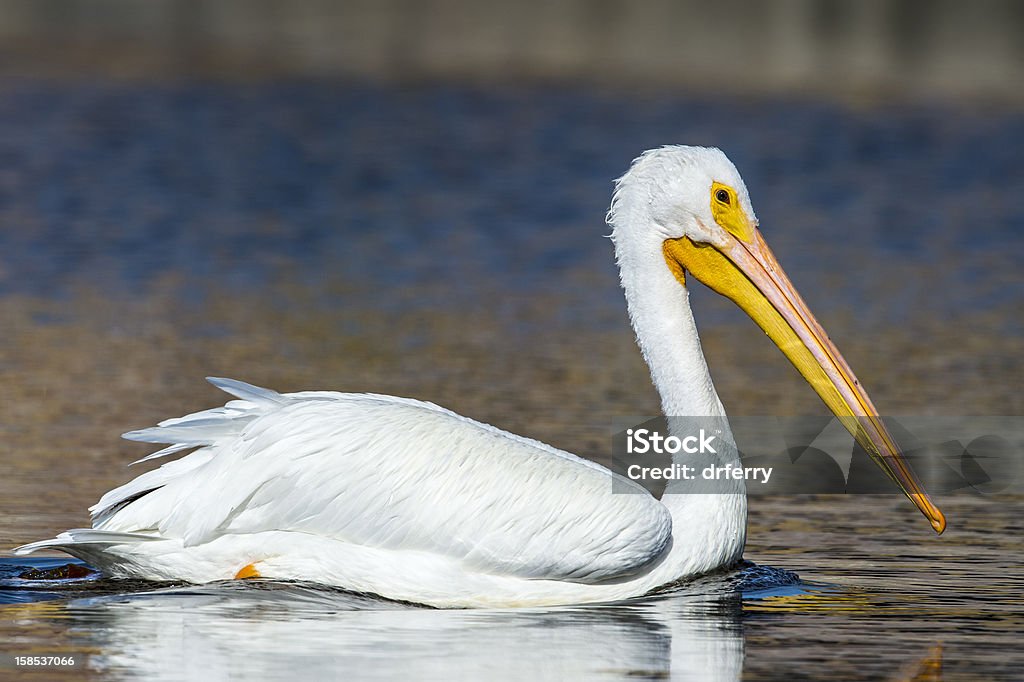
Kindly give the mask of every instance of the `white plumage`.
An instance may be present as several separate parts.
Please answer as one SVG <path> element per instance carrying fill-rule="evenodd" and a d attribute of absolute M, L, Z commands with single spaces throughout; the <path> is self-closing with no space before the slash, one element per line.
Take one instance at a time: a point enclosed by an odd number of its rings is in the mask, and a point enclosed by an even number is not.
<path fill-rule="evenodd" d="M 277 393 L 232 380 L 210 379 L 214 385 L 246 399 L 125 434 L 127 439 L 199 447 L 193 452 L 147 473 L 108 493 L 92 508 L 94 528 L 67 531 L 55 539 L 24 546 L 20 552 L 49 547 L 72 553 L 116 576 L 201 582 L 232 578 L 241 567 L 254 563 L 260 575 L 328 583 L 400 599 L 446 606 L 549 603 L 555 590 L 580 595 L 568 601 L 584 600 L 592 588 L 605 600 L 631 596 L 647 575 L 672 544 L 672 518 L 667 507 L 634 483 L 575 455 L 458 415 L 430 403 L 388 396 L 326 392 Z M 612 493 L 612 478 L 636 494 Z"/>
<path fill-rule="evenodd" d="M 671 521 L 663 506 L 647 494 L 612 495 L 600 509 L 578 507 L 566 490 L 593 498 L 610 490 L 609 472 L 592 463 L 539 442 L 515 436 L 427 403 L 388 396 L 315 392 L 282 395 L 235 382 L 213 379 L 215 386 L 260 397 L 259 402 L 237 401 L 154 428 L 127 434 L 130 439 L 177 444 L 198 442 L 207 447 L 109 492 L 92 510 L 99 529 L 121 532 L 149 531 L 164 537 L 179 538 L 184 549 L 206 544 L 223 535 L 250 535 L 284 529 L 380 550 L 430 553 L 472 571 L 589 583 L 632 575 L 656 559 L 671 539 Z M 120 509 L 123 503 L 148 490 L 153 490 Z M 200 514 L 192 500 L 204 501 Z M 198 582 L 211 576 L 185 576 Z"/>
<path fill-rule="evenodd" d="M 433 404 L 389 396 L 324 392 L 278 393 L 228 379 L 211 379 L 212 383 L 238 398 L 221 407 L 162 422 L 159 426 L 126 434 L 125 438 L 169 445 L 146 459 L 195 450 L 108 493 L 92 508 L 93 528 L 67 531 L 54 539 L 22 546 L 19 553 L 50 547 L 80 557 L 112 575 L 203 582 L 233 578 L 246 566 L 262 577 L 313 581 L 391 598 L 447 607 L 535 605 L 608 601 L 639 595 L 677 580 L 731 564 L 742 556 L 747 505 L 741 481 L 729 494 L 679 494 L 672 484 L 661 501 L 598 465 L 552 447 L 455 414 Z M 673 147 L 647 152 L 618 183 L 609 218 L 630 317 L 667 415 L 725 416 L 702 355 L 687 295 L 664 250 L 667 240 L 686 238 L 721 249 L 729 240 L 709 205 L 708 190 L 720 182 L 733 189 L 737 210 L 756 226 L 742 180 L 728 159 L 716 149 Z M 737 453 L 728 431 L 719 436 L 721 462 L 736 462 Z M 635 494 L 613 493 L 613 480 L 619 489 L 633 487 Z"/>

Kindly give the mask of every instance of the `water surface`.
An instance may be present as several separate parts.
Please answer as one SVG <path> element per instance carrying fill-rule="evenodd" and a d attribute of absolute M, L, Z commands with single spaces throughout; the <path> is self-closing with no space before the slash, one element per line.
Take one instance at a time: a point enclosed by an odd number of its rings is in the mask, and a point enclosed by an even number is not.
<path fill-rule="evenodd" d="M 670 141 L 723 146 L 746 177 L 765 235 L 793 280 L 886 414 L 1020 415 L 1024 218 L 1024 118 L 1017 112 L 945 105 L 856 109 L 814 101 L 756 100 L 536 88 L 383 87 L 338 83 L 175 85 L 7 82 L 0 85 L 0 374 L 4 391 L 1 414 L 0 551 L 86 523 L 85 507 L 133 473 L 123 466 L 148 452 L 116 434 L 224 401 L 201 377 L 231 376 L 283 390 L 320 388 L 391 393 L 421 398 L 589 457 L 604 455 L 617 417 L 657 413 L 657 400 L 629 330 L 603 221 L 613 180 L 640 150 Z M 671 678 L 676 679 L 1018 679 L 1022 661 L 1021 499 L 960 494 L 938 499 L 951 524 L 942 538 L 899 496 L 752 498 L 747 558 L 760 565 L 624 604 L 525 611 L 437 611 L 296 585 L 151 586 L 98 580 L 38 585 L 16 577 L 42 559 L 4 558 L 0 564 L 0 651 L 82 655 L 82 668 L 36 674 L 145 679 L 261 677 L 451 678 L 452 672 L 497 679 Z M 716 385 L 730 414 L 822 414 L 824 408 L 773 346 L 732 305 L 697 287 L 695 311 Z"/>

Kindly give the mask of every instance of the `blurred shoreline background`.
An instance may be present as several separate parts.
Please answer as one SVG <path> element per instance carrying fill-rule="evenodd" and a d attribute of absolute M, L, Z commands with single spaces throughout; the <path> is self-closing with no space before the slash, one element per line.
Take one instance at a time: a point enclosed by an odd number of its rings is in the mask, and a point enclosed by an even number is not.
<path fill-rule="evenodd" d="M 382 81 L 467 80 L 490 83 L 544 80 L 583 82 L 617 86 L 682 86 L 723 92 L 805 92 L 870 97 L 968 96 L 1015 102 L 1024 101 L 1024 4 L 1013 0 L 778 0 L 774 2 L 735 0 L 522 0 L 518 2 L 467 0 L 145 0 L 0 0 L 0 74 L 19 76 L 97 74 L 144 78 L 160 76 L 220 78 L 349 77 Z"/>

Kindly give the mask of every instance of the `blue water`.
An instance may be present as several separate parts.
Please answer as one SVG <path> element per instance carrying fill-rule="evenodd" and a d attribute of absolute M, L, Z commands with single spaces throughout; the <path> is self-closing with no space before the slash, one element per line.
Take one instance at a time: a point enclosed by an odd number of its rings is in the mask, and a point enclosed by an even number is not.
<path fill-rule="evenodd" d="M 140 290 L 168 272 L 182 277 L 182 294 L 201 301 L 207 287 L 264 288 L 283 276 L 309 285 L 337 272 L 354 282 L 417 285 L 447 279 L 446 301 L 470 295 L 481 281 L 507 291 L 542 287 L 567 269 L 584 268 L 604 274 L 609 297 L 617 295 L 603 220 L 613 181 L 641 150 L 667 143 L 718 145 L 730 155 L 745 178 L 767 237 L 798 284 L 832 273 L 854 258 L 872 264 L 860 278 L 851 272 L 842 289 L 848 302 L 871 298 L 864 280 L 891 277 L 893 290 L 908 290 L 890 300 L 886 314 L 895 319 L 924 305 L 931 313 L 953 315 L 957 309 L 1019 305 L 1024 287 L 1014 269 L 1024 246 L 1024 115 L 942 104 L 858 109 L 833 104 L 785 99 L 707 98 L 668 94 L 616 94 L 569 88 L 386 87 L 327 83 L 247 85 L 42 84 L 6 82 L 0 108 L 0 255 L 0 291 L 63 296 L 83 284 L 122 294 Z M 912 268 L 944 263 L 938 285 L 947 295 L 922 299 L 904 280 L 922 276 Z"/>

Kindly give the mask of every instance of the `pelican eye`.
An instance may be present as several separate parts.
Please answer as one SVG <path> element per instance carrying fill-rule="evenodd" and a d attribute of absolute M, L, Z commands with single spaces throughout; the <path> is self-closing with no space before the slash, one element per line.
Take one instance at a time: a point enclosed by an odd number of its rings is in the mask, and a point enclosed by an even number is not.
<path fill-rule="evenodd" d="M 726 190 L 722 189 L 718 189 L 715 194 L 716 200 L 723 204 L 728 206 L 730 203 L 730 198 L 729 194 Z"/>

